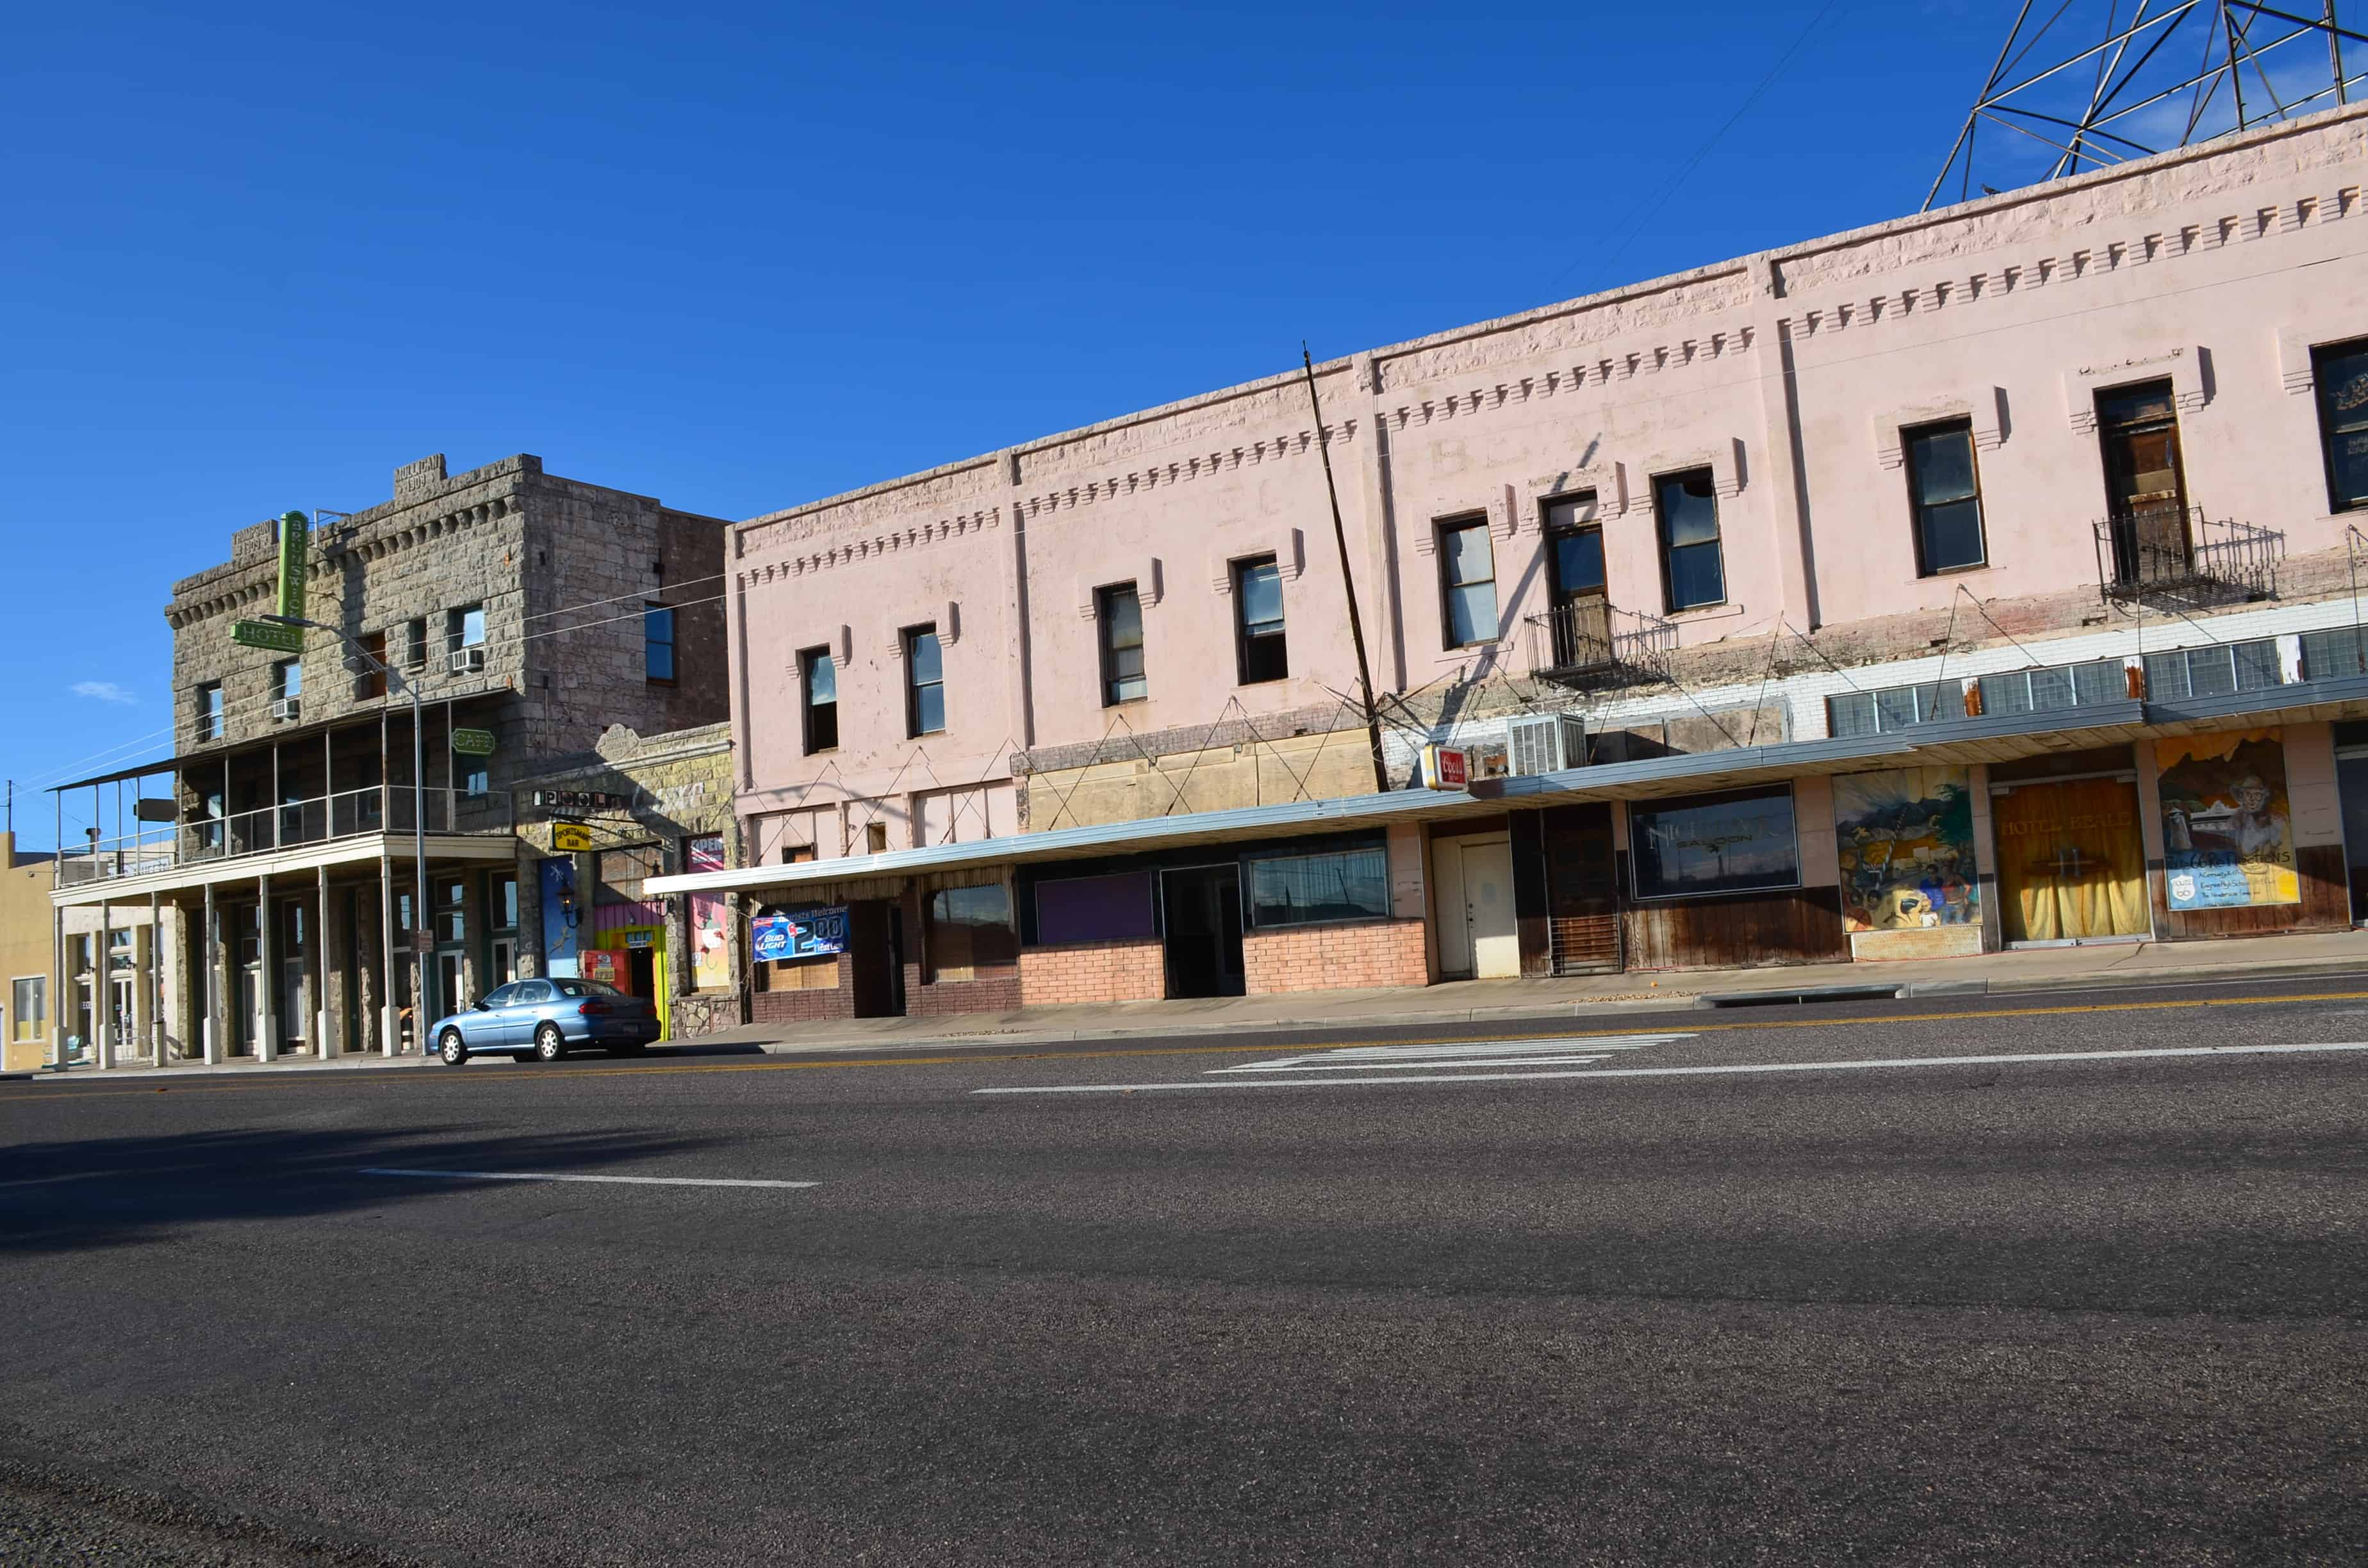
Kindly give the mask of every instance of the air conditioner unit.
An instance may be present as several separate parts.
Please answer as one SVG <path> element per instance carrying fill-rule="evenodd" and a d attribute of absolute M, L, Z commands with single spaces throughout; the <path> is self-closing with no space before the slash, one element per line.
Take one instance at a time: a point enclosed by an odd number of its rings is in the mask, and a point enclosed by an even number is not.
<path fill-rule="evenodd" d="M 295 722 L 301 718 L 301 698 L 290 696 L 274 699 L 270 706 L 270 715 L 276 722 Z"/>
<path fill-rule="evenodd" d="M 1517 777 L 1556 772 L 1586 765 L 1585 723 L 1579 715 L 1563 713 L 1509 720 L 1507 726 L 1509 769 Z"/>
<path fill-rule="evenodd" d="M 481 646 L 471 646 L 451 650 L 449 660 L 449 671 L 452 674 L 479 673 L 484 669 L 484 649 Z"/>

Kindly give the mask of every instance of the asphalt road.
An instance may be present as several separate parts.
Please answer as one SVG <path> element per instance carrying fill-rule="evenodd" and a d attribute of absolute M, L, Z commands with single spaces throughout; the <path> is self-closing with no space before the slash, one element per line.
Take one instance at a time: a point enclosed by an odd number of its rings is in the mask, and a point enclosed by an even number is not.
<path fill-rule="evenodd" d="M 2275 1050 L 2368 1042 L 2368 976 L 2231 988 L 1603 1016 L 1563 1027 L 1383 1030 L 814 1059 L 708 1057 L 135 1082 L 0 1085 L 0 1561 L 42 1563 L 2343 1562 L 2368 1561 L 2368 1050 Z"/>

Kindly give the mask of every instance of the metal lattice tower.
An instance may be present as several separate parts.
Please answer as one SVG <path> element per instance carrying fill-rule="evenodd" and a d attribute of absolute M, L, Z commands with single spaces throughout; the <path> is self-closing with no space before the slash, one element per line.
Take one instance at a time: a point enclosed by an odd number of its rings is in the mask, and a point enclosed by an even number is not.
<path fill-rule="evenodd" d="M 2105 166 L 2348 102 L 2368 78 L 2368 70 L 2346 75 L 2344 47 L 2355 45 L 2355 61 L 2368 64 L 2368 37 L 2338 26 L 2334 0 L 2290 0 L 2317 17 L 2252 0 L 2057 0 L 2053 8 L 2022 0 L 2012 28 L 1924 204 L 1924 208 Z"/>

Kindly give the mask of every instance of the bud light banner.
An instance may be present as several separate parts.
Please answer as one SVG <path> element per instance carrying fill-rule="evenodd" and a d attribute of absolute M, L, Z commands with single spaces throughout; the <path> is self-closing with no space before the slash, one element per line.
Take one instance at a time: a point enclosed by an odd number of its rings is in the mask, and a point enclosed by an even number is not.
<path fill-rule="evenodd" d="M 758 961 L 774 961 L 838 954 L 847 950 L 848 911 L 845 905 L 793 912 L 768 911 L 751 920 L 752 955 Z"/>

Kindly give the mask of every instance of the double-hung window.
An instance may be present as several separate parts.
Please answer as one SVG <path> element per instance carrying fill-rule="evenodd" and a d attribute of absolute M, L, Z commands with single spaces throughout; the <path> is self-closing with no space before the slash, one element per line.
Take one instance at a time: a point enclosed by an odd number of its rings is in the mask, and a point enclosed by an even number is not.
<path fill-rule="evenodd" d="M 1716 494 L 1711 469 L 1703 468 L 1654 478 L 1656 514 L 1662 553 L 1666 607 L 1671 612 L 1721 603 L 1726 597 Z"/>
<path fill-rule="evenodd" d="M 653 683 L 672 684 L 676 679 L 676 628 L 674 608 L 651 603 L 644 608 L 645 680 Z"/>
<path fill-rule="evenodd" d="M 1926 576 L 1983 565 L 1987 559 L 1971 423 L 1963 419 L 1902 431 L 1911 504 L 1914 512 L 1919 574 Z"/>
<path fill-rule="evenodd" d="M 808 754 L 833 749 L 838 744 L 835 660 L 826 646 L 803 650 L 798 656 L 805 750 Z"/>
<path fill-rule="evenodd" d="M 908 735 L 916 737 L 942 732 L 946 726 L 941 643 L 934 623 L 908 629 L 904 633 L 905 657 Z"/>
<path fill-rule="evenodd" d="M 1104 706 L 1111 706 L 1142 699 L 1148 694 L 1144 669 L 1144 631 L 1137 585 L 1131 582 L 1097 590 L 1097 621 L 1099 632 Z"/>
<path fill-rule="evenodd" d="M 272 666 L 270 689 L 274 719 L 283 722 L 297 719 L 303 686 L 303 671 L 300 660 L 277 661 Z"/>
<path fill-rule="evenodd" d="M 1236 610 L 1237 684 L 1249 685 L 1287 678 L 1289 671 L 1281 578 L 1275 558 L 1269 556 L 1236 561 L 1232 566 Z"/>
<path fill-rule="evenodd" d="M 221 682 L 212 682 L 198 687 L 195 693 L 195 738 L 199 742 L 218 740 L 223 733 L 223 700 Z"/>
<path fill-rule="evenodd" d="M 2342 512 L 2368 506 L 2368 338 L 2313 348 L 2312 356 L 2331 511 Z"/>
<path fill-rule="evenodd" d="M 1493 560 L 1493 543 L 1485 517 L 1443 523 L 1438 528 L 1446 647 L 1452 649 L 1494 642 L 1498 634 L 1497 603 Z"/>

